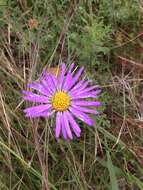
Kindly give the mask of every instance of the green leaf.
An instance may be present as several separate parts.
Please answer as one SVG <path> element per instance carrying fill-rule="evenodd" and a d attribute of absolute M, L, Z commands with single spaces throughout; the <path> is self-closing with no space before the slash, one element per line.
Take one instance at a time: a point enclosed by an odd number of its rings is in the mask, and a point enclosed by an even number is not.
<path fill-rule="evenodd" d="M 110 177 L 111 186 L 112 190 L 119 190 L 117 180 L 115 173 L 115 171 L 110 155 L 108 151 L 107 154 L 107 163 Z"/>
<path fill-rule="evenodd" d="M 7 5 L 7 1 L 5 0 L 0 0 L 0 6 L 6 6 Z"/>

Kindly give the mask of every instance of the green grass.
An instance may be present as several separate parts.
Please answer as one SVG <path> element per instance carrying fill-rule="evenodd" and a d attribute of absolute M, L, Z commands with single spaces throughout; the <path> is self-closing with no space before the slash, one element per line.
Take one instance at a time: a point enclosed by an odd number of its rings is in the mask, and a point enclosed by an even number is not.
<path fill-rule="evenodd" d="M 141 114 L 141 100 L 143 76 L 142 61 L 143 44 L 142 41 L 142 20 L 143 5 L 141 1 L 133 0 L 92 0 L 83 1 L 57 0 L 50 1 L 44 0 L 25 0 L 21 1 L 11 0 L 0 0 L 0 114 L 0 190 L 44 190 L 46 189 L 57 190 L 142 190 L 143 188 L 143 155 L 142 151 L 143 141 L 142 123 L 140 118 Z M 54 136 L 53 129 L 55 121 L 53 120 L 52 125 L 47 119 L 38 119 L 30 120 L 24 117 L 23 109 L 28 106 L 28 102 L 23 102 L 21 91 L 26 88 L 27 83 L 38 78 L 44 67 L 57 67 L 60 61 L 64 62 L 68 65 L 74 62 L 80 66 L 84 65 L 87 71 L 87 76 L 100 85 L 102 89 L 102 93 L 99 99 L 102 101 L 101 115 L 96 120 L 96 126 L 92 127 L 79 123 L 82 130 L 81 138 L 68 142 L 61 139 L 57 142 Z M 29 29 L 29 23 L 30 19 L 35 19 L 38 24 L 35 28 Z"/>

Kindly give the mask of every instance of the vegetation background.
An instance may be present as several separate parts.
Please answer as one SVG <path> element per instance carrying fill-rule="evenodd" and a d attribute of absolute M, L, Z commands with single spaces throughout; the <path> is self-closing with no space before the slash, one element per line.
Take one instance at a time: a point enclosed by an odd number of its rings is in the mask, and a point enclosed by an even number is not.
<path fill-rule="evenodd" d="M 143 50 L 143 5 L 142 0 L 42 0 L 0 0 L 0 190 L 100 190 L 143 190 L 143 125 L 142 121 L 143 115 Z M 45 66 L 52 67 L 57 67 L 60 61 L 64 61 L 68 65 L 73 62 L 80 66 L 84 65 L 87 71 L 87 75 L 100 85 L 102 89 L 102 93 L 100 99 L 102 102 L 101 115 L 96 119 L 96 127 L 89 127 L 80 123 L 79 124 L 82 129 L 82 138 L 67 142 L 61 139 L 57 143 L 48 120 L 41 119 L 30 120 L 24 117 L 23 109 L 29 104 L 22 101 L 22 97 L 21 90 L 25 89 L 28 82 L 37 79 Z"/>

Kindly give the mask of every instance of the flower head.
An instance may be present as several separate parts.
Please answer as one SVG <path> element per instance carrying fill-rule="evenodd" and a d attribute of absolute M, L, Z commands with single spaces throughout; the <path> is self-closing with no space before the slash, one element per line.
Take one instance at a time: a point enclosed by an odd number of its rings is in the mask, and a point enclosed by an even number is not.
<path fill-rule="evenodd" d="M 25 109 L 26 116 L 31 118 L 40 117 L 49 117 L 55 113 L 56 115 L 56 121 L 55 134 L 56 138 L 60 138 L 61 133 L 64 139 L 72 139 L 74 133 L 78 137 L 80 137 L 81 130 L 75 119 L 76 118 L 82 121 L 88 125 L 93 127 L 94 122 L 89 116 L 89 114 L 93 114 L 97 115 L 98 113 L 95 108 L 100 106 L 100 102 L 96 100 L 97 96 L 100 92 L 97 86 L 91 86 L 90 81 L 85 79 L 86 78 L 81 77 L 85 68 L 81 67 L 77 72 L 73 71 L 74 69 L 74 64 L 71 64 L 67 71 L 65 64 L 61 64 L 60 74 L 57 76 L 50 74 L 45 71 L 43 73 L 39 80 L 28 85 L 29 88 L 35 90 L 35 93 L 30 91 L 23 91 L 24 96 L 24 100 L 27 100 L 36 103 L 40 103 L 40 105 L 35 106 Z"/>
<path fill-rule="evenodd" d="M 31 18 L 30 20 L 29 18 L 28 25 L 30 29 L 30 30 L 35 29 L 37 29 L 38 25 L 38 21 L 37 20 L 33 18 L 34 19 Z"/>

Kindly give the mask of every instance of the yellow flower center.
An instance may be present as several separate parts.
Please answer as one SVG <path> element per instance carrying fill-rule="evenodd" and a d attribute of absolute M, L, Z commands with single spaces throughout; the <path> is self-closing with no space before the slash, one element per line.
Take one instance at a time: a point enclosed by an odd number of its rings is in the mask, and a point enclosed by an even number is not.
<path fill-rule="evenodd" d="M 70 105 L 71 100 L 70 99 L 69 95 L 65 92 L 61 91 L 57 92 L 56 92 L 52 98 L 52 104 L 53 108 L 57 111 L 64 111 L 68 109 Z"/>

